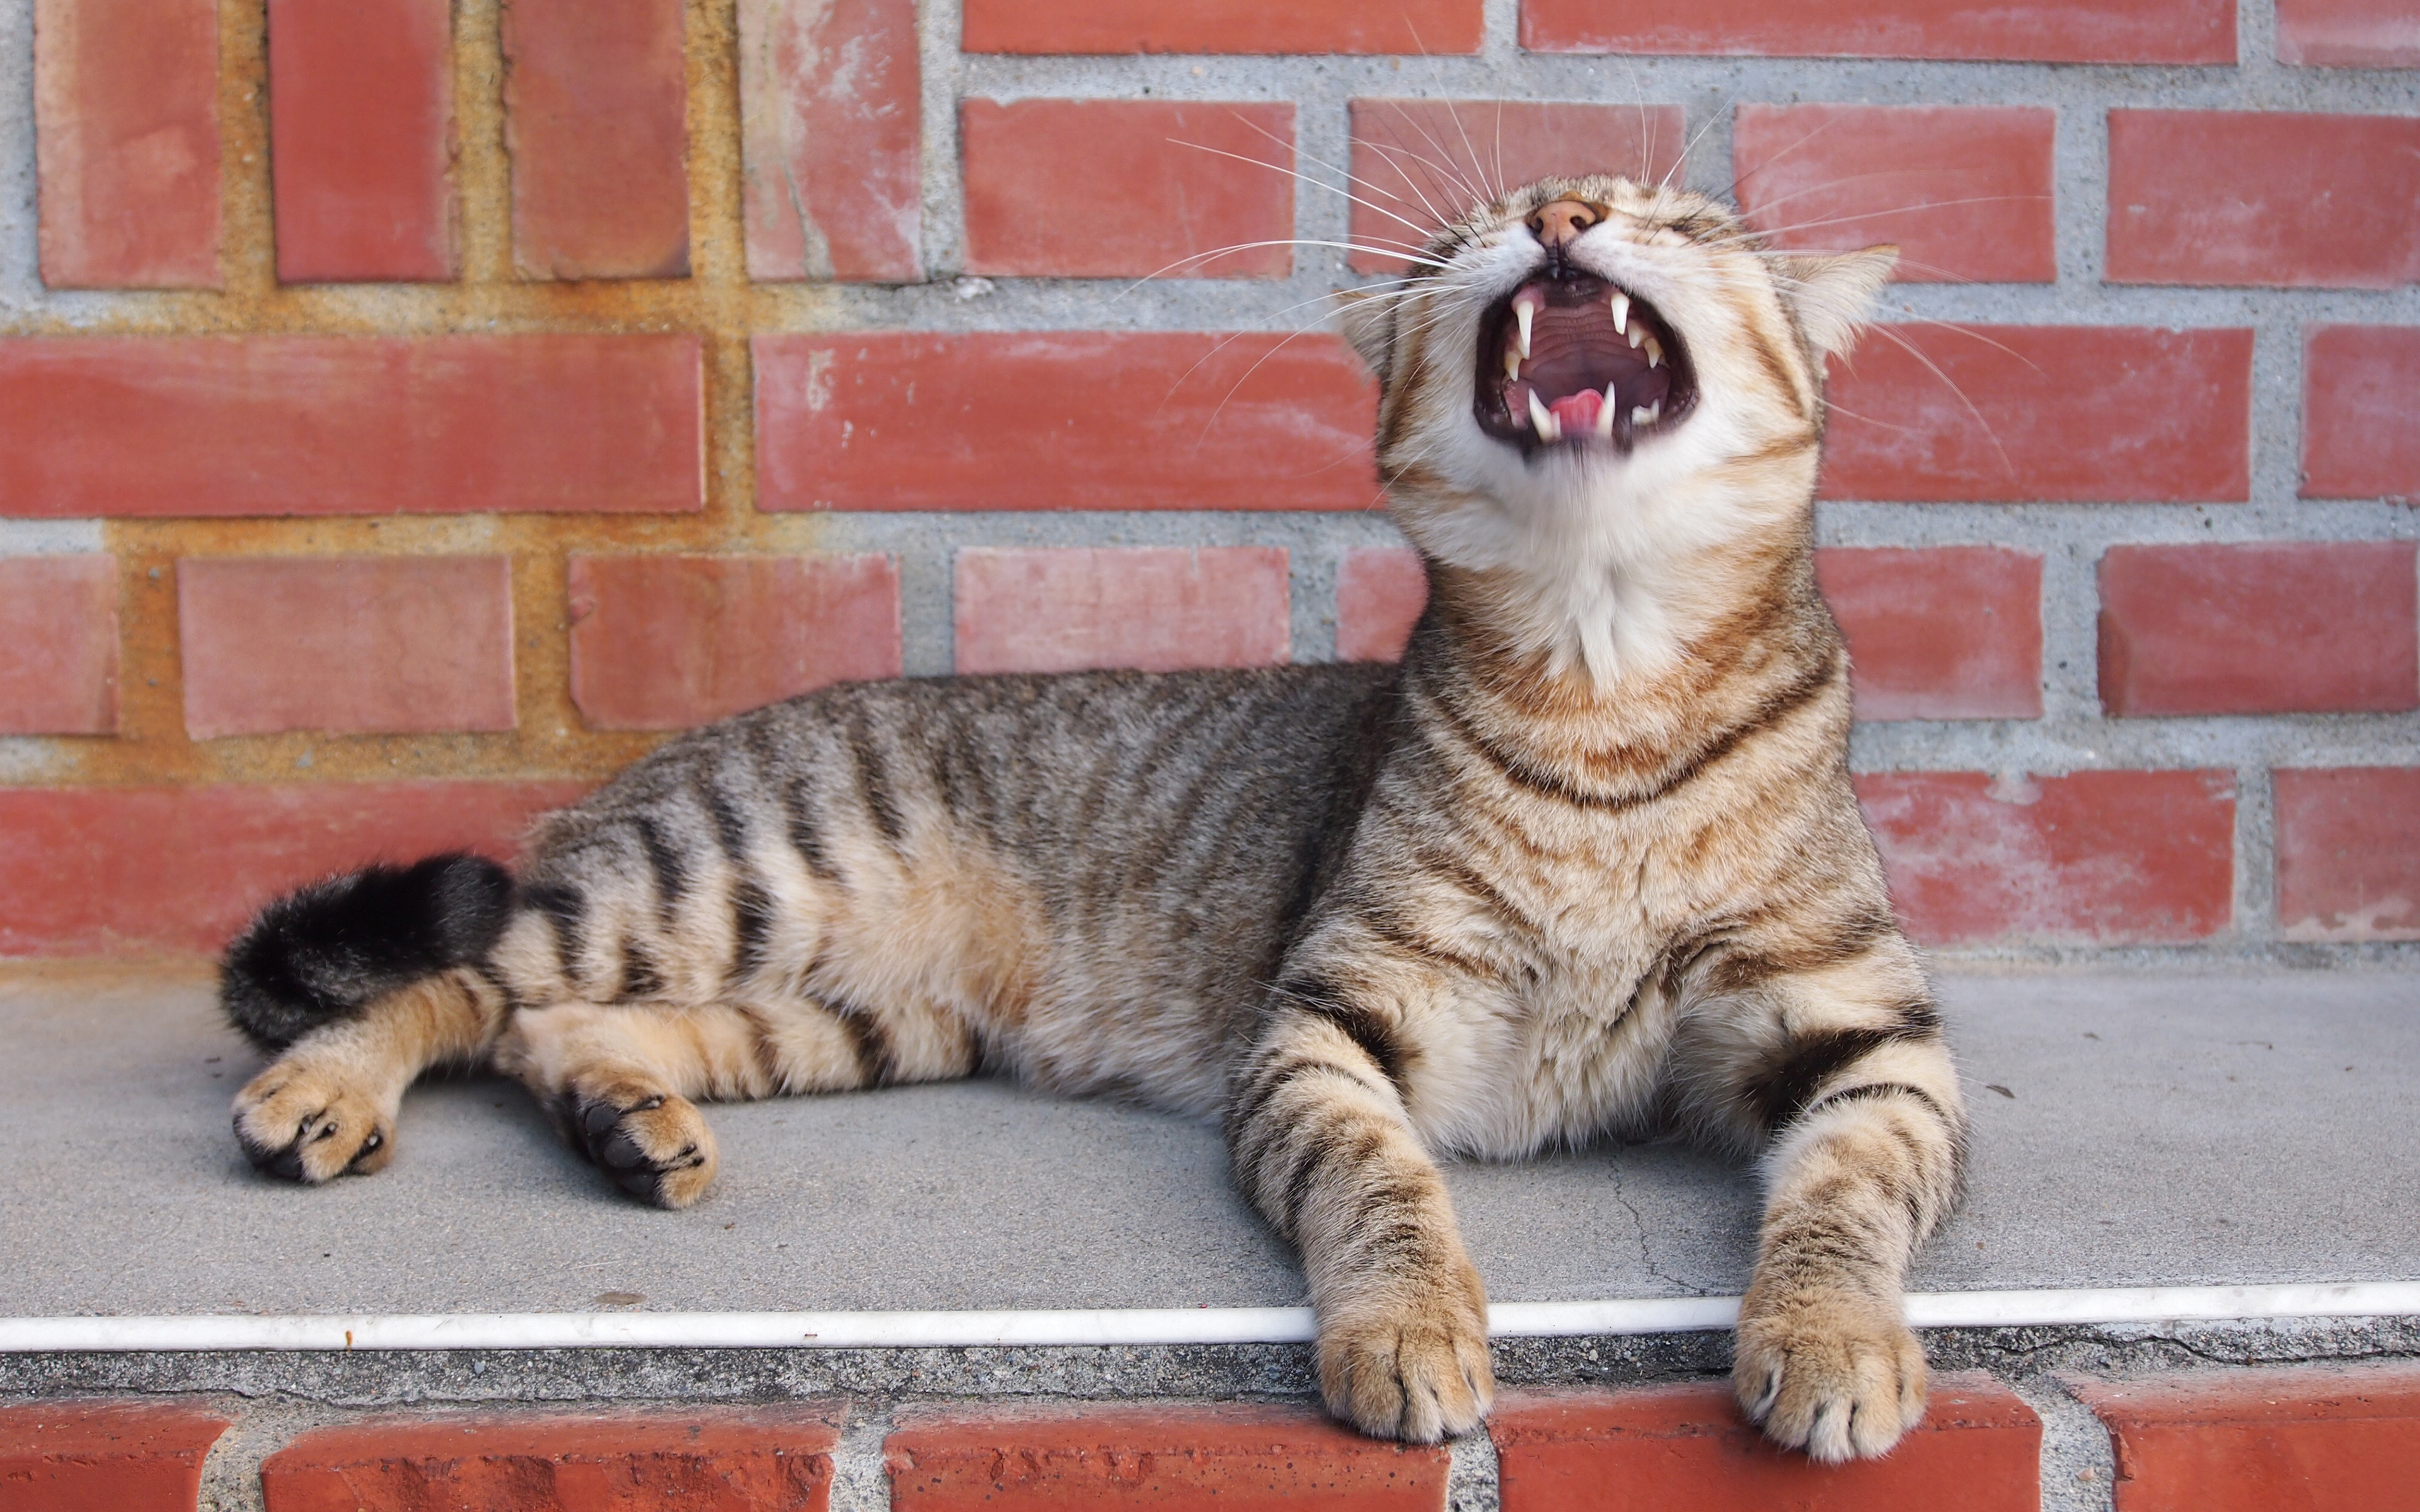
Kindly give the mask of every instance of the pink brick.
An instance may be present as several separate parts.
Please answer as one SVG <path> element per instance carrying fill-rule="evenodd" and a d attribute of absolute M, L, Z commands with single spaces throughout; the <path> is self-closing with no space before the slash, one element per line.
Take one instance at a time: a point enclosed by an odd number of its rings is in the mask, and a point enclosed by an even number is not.
<path fill-rule="evenodd" d="M 574 556 L 569 564 L 572 696 L 590 727 L 604 729 L 678 729 L 700 725 L 840 681 L 898 676 L 902 670 L 899 582 L 893 560 L 879 554 L 799 558 L 675 555 Z"/>
<path fill-rule="evenodd" d="M 2309 329 L 2305 339 L 2302 496 L 2308 498 L 2377 498 L 2420 503 L 2420 327 L 2321 326 Z"/>
<path fill-rule="evenodd" d="M 969 53 L 1050 54 L 1412 54 L 1425 55 L 1477 53 L 1481 41 L 1481 0 L 1405 0 L 1379 7 L 1354 0 L 1189 0 L 1173 6 L 1159 0 L 965 0 L 962 46 Z"/>
<path fill-rule="evenodd" d="M 1295 109 L 1276 103 L 1042 99 L 1009 102 L 970 99 L 960 103 L 968 270 L 979 274 L 1056 277 L 1283 278 L 1293 270 Z M 1215 256 L 1204 255 L 1230 247 L 1248 249 Z"/>
<path fill-rule="evenodd" d="M 1653 184 L 1673 174 L 1688 137 L 1684 114 L 1679 105 L 1608 104 L 1509 100 L 1445 100 L 1373 98 L 1350 100 L 1351 166 L 1355 180 L 1348 266 L 1360 272 L 1401 272 L 1409 266 L 1396 249 L 1415 249 L 1448 220 L 1494 196 L 1494 189 L 1547 177 L 1613 173 Z"/>
<path fill-rule="evenodd" d="M 451 152 L 452 41 L 448 0 L 271 0 L 268 9 L 271 146 L 278 277 L 285 282 L 446 280 L 455 277 L 454 199 L 447 175 Z"/>
<path fill-rule="evenodd" d="M 1417 552 L 1405 548 L 1373 548 L 1348 550 L 1340 566 L 1336 612 L 1336 656 L 1341 661 L 1400 661 L 1413 628 L 1425 607 L 1428 590 L 1426 572 Z"/>
<path fill-rule="evenodd" d="M 2420 8 L 2408 0 L 2276 0 L 2277 58 L 2286 63 L 2319 67 L 2420 69 Z"/>
<path fill-rule="evenodd" d="M 2214 771 L 2093 771 L 2057 778 L 1947 772 L 1869 774 L 1856 779 L 1857 791 L 1879 843 L 1900 916 L 1919 942 L 1937 946 L 1999 943 L 2106 945 L 2176 943 L 2206 938 L 2228 929 L 2232 916 L 2234 796 L 2231 774 Z"/>
<path fill-rule="evenodd" d="M 503 9 L 507 137 L 511 159 L 515 265 L 527 277 L 570 279 L 677 278 L 690 272 L 682 6 L 664 0 L 514 0 Z"/>
<path fill-rule="evenodd" d="M 54 288 L 219 287 L 221 150 L 217 115 L 218 9 L 217 0 L 35 0 L 35 96 L 40 261 L 43 282 Z"/>
<path fill-rule="evenodd" d="M 2107 280 L 2114 283 L 2306 287 L 2394 288 L 2420 280 L 2420 116 L 2120 109 L 2109 112 Z"/>
<path fill-rule="evenodd" d="M 1280 548 L 967 549 L 957 553 L 954 579 L 956 668 L 960 672 L 1057 671 L 1117 667 L 1156 671 L 1206 667 L 1244 667 L 1283 663 L 1290 651 L 1288 553 Z"/>
<path fill-rule="evenodd" d="M 1146 509 L 1241 510 L 1370 509 L 1381 500 L 1371 459 L 1375 392 L 1358 360 L 1336 338 L 1254 333 L 1028 332 L 953 335 L 917 332 L 764 335 L 753 338 L 759 507 L 769 510 Z"/>
<path fill-rule="evenodd" d="M 2409 541 L 2112 547 L 2100 563 L 2100 686 L 2102 703 L 2113 715 L 2133 716 L 2403 711 L 2420 707 L 2420 577 L 2415 577 L 2415 545 Z"/>
<path fill-rule="evenodd" d="M 194 739 L 294 731 L 389 733 L 510 730 L 515 724 L 510 563 L 504 557 L 365 557 L 358 558 L 187 558 L 177 563 L 186 732 Z"/>
<path fill-rule="evenodd" d="M 835 0 L 812 6 L 788 0 L 739 0 L 738 17 L 746 261 L 752 279 L 911 282 L 922 276 L 920 127 L 921 90 L 914 0 Z"/>
<path fill-rule="evenodd" d="M 338 870 L 462 848 L 506 859 L 537 815 L 578 799 L 589 784 L 565 781 L 500 782 L 461 780 L 103 788 L 0 788 L 0 955 L 68 956 L 215 953 L 271 898 Z"/>
<path fill-rule="evenodd" d="M 2165 332 L 2133 327 L 1900 326 L 1885 336 L 1869 334 L 1845 370 L 1837 369 L 1822 486 L 1828 498 L 1877 501 L 2147 502 L 2235 501 L 2248 498 L 2252 332 L 2226 328 Z"/>
<path fill-rule="evenodd" d="M 2236 61 L 2235 8 L 2228 0 L 2046 0 L 2027 6 L 1983 5 L 1968 0 L 1838 0 L 1818 5 L 1800 0 L 1716 0 L 1688 7 L 1606 4 L 1606 0 L 1523 0 L 1520 42 L 1532 51 L 1552 52 L 1929 58 L 2089 63 L 2232 64 Z"/>
<path fill-rule="evenodd" d="M 0 339 L 0 496 L 11 513 L 39 516 L 252 516 L 504 511 L 697 511 L 704 501 L 700 340 L 686 334 L 391 337 L 54 337 Z"/>
<path fill-rule="evenodd" d="M 2041 711 L 2041 557 L 1983 546 L 1919 548 L 1828 548 L 1817 553 L 1818 581 L 1849 640 L 1856 717 L 1869 720 L 2040 717 Z"/>
<path fill-rule="evenodd" d="M 2053 195 L 2055 112 L 2046 107 L 1746 105 L 1734 112 L 1733 162 L 1743 208 L 1782 248 L 1838 251 L 1892 242 L 1901 249 L 1896 277 L 1902 282 L 2051 282 L 2056 277 Z"/>
<path fill-rule="evenodd" d="M 0 735 L 110 733 L 117 726 L 117 561 L 109 555 L 0 558 Z"/>
<path fill-rule="evenodd" d="M 0 1407 L 0 1503 L 13 1512 L 190 1512 L 197 1505 L 204 1458 L 229 1424 L 224 1416 L 168 1402 L 62 1399 Z"/>
<path fill-rule="evenodd" d="M 2420 767 L 2371 767 L 2333 769 L 2281 768 L 2273 774 L 2279 924 L 2289 940 L 2420 940 Z"/>

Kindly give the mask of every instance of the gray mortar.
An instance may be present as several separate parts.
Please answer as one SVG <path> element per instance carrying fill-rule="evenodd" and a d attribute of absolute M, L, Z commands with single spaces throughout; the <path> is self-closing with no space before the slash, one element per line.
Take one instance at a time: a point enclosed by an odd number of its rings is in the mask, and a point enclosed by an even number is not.
<path fill-rule="evenodd" d="M 0 317 L 37 301 L 39 296 L 35 162 L 32 40 L 34 0 L 0 0 Z"/>

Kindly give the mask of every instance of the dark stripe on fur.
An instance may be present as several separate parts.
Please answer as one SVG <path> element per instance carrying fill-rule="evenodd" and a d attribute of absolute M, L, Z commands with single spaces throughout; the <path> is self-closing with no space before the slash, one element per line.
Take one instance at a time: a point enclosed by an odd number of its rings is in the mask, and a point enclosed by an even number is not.
<path fill-rule="evenodd" d="M 584 924 L 585 896 L 574 887 L 550 882 L 523 888 L 520 899 L 529 906 L 538 911 L 548 920 L 565 979 L 576 988 L 583 985 L 582 964 L 585 940 Z"/>
<path fill-rule="evenodd" d="M 1288 1006 L 1314 1015 L 1335 1026 L 1367 1055 L 1390 1084 L 1400 1088 L 1407 1055 L 1391 1024 L 1376 1011 L 1350 998 L 1335 984 L 1316 979 L 1296 977 L 1280 982 L 1274 991 Z"/>
<path fill-rule="evenodd" d="M 1806 1105 L 1798 1114 L 1801 1119 L 1840 1103 L 1879 1096 L 1903 1094 L 1918 1100 L 1947 1127 L 1954 1130 L 1957 1126 L 1935 1098 L 1921 1088 L 1903 1083 L 1877 1082 L 1861 1084 L 1828 1094 Z"/>
<path fill-rule="evenodd" d="M 1823 1084 L 1868 1054 L 1882 1046 L 1913 1039 L 1931 1037 L 1937 1030 L 1931 1025 L 1903 1021 L 1887 1026 L 1843 1029 L 1794 1041 L 1786 1058 L 1751 1081 L 1745 1090 L 1768 1131 L 1777 1131 L 1806 1109 Z"/>
<path fill-rule="evenodd" d="M 851 720 L 846 736 L 860 797 L 882 835 L 894 850 L 904 842 L 907 826 L 895 795 L 890 788 L 884 757 L 875 748 L 867 723 L 861 717 Z"/>
<path fill-rule="evenodd" d="M 826 881 L 837 880 L 839 873 L 822 840 L 808 782 L 802 779 L 782 785 L 780 791 L 787 822 L 787 839 L 813 874 Z"/>
<path fill-rule="evenodd" d="M 838 998 L 825 998 L 822 1005 L 838 1022 L 849 1037 L 862 1087 L 887 1086 L 895 1076 L 896 1070 L 893 1050 L 887 1032 L 871 1011 Z"/>
<path fill-rule="evenodd" d="M 752 877 L 743 875 L 734 887 L 730 903 L 734 914 L 735 948 L 728 980 L 735 985 L 753 975 L 766 964 L 768 945 L 778 918 L 774 902 L 768 890 Z"/>
<path fill-rule="evenodd" d="M 641 1001 L 658 997 L 663 993 L 665 984 L 658 965 L 644 949 L 634 939 L 625 937 L 623 943 L 623 971 L 617 997 L 625 1001 Z"/>
<path fill-rule="evenodd" d="M 651 818 L 641 817 L 632 821 L 653 876 L 659 912 L 668 925 L 687 884 L 687 870 L 680 856 L 665 841 L 659 827 Z"/>

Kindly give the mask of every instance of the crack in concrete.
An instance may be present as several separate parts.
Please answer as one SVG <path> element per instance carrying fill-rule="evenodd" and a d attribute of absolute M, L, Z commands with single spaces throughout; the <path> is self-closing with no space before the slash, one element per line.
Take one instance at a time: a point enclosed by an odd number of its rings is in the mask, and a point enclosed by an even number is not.
<path fill-rule="evenodd" d="M 1669 1273 L 1657 1265 L 1652 1252 L 1649 1228 L 1640 1211 L 1627 1195 L 1622 1165 L 1618 1160 L 1612 1164 L 1612 1191 L 1614 1199 L 1630 1217 L 1637 1232 L 1640 1264 L 1648 1274 L 1691 1296 L 1711 1295 L 1709 1288 L 1690 1283 Z"/>

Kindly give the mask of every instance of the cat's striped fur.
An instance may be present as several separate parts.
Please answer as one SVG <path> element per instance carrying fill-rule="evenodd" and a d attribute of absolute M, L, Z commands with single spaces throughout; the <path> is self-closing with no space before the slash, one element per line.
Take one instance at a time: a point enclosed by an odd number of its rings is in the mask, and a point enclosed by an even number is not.
<path fill-rule="evenodd" d="M 1370 1432 L 1428 1441 L 1476 1424 L 1492 1394 L 1481 1281 L 1463 1250 L 1435 1159 L 1497 1156 L 1672 1124 L 1761 1157 L 1770 1197 L 1734 1376 L 1744 1406 L 1776 1439 L 1830 1459 L 1885 1450 L 1922 1412 L 1925 1365 L 1900 1314 L 1903 1268 L 1957 1192 L 1963 1110 L 1920 963 L 1895 923 L 1846 773 L 1846 656 L 1812 582 L 1809 526 L 1824 352 L 1845 348 L 1890 259 L 1784 260 L 1761 252 L 1717 203 L 1608 178 L 1533 185 L 1456 224 L 1400 290 L 1357 301 L 1346 324 L 1382 380 L 1380 455 L 1396 517 L 1430 563 L 1433 597 L 1401 668 L 1330 666 L 1216 672 L 914 681 L 834 687 L 676 739 L 538 831 L 515 879 L 459 856 L 326 883 L 274 906 L 229 955 L 229 1011 L 281 1057 L 238 1097 L 237 1134 L 261 1165 L 310 1181 L 385 1164 L 403 1087 L 437 1060 L 489 1060 L 522 1079 L 622 1187 L 670 1207 L 695 1201 L 715 1174 L 715 1140 L 693 1102 L 1006 1072 L 1043 1087 L 1223 1117 L 1239 1184 L 1303 1256 L 1319 1320 L 1319 1374 L 1331 1409 Z M 1656 313 L 1676 411 L 1603 445 L 1511 443 L 1481 424 L 1504 301 L 1539 277 L 1607 280 Z M 1550 243 L 1538 217 L 1576 203 L 1580 235 Z"/>

